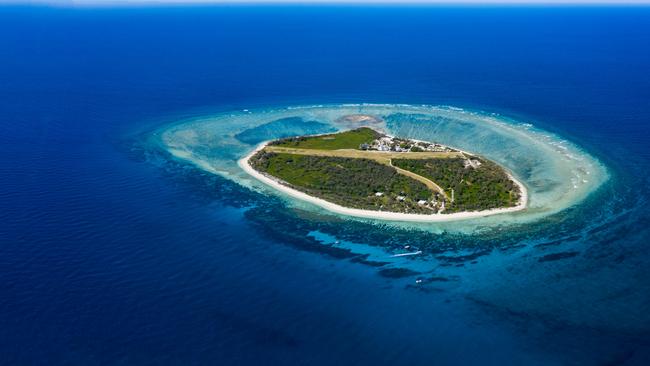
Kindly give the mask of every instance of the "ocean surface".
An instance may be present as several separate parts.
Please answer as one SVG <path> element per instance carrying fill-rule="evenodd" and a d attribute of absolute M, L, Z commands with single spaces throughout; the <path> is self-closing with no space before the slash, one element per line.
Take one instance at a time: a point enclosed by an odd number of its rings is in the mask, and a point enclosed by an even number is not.
<path fill-rule="evenodd" d="M 0 6 L 0 364 L 5 365 L 389 365 L 650 365 L 650 87 L 650 7 L 251 7 L 64 8 Z M 408 136 L 452 141 L 506 165 L 531 188 L 531 209 L 526 213 L 460 223 L 433 225 L 392 224 L 332 215 L 257 187 L 238 170 L 235 161 L 265 137 L 294 132 L 317 132 L 330 117 L 347 110 L 382 115 L 391 131 Z M 529 143 L 489 129 L 486 121 L 527 136 Z M 198 131 L 209 137 L 209 145 L 187 137 Z M 394 257 L 417 247 L 422 255 Z"/>

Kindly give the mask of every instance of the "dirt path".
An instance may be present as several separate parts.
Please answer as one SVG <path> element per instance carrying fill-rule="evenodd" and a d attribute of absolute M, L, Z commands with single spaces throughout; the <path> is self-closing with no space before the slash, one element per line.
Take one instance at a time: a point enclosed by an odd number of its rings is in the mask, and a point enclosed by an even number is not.
<path fill-rule="evenodd" d="M 449 202 L 449 198 L 443 189 L 434 182 L 424 177 L 410 171 L 394 166 L 389 159 L 389 165 L 395 169 L 399 173 L 421 182 L 427 186 L 427 187 L 433 191 L 436 191 L 443 195 Z"/>
<path fill-rule="evenodd" d="M 371 151 L 348 149 L 331 150 L 309 149 L 293 148 L 273 146 L 268 146 L 264 149 L 270 152 L 320 156 L 327 156 L 351 158 L 364 158 L 379 161 L 386 164 L 392 159 L 402 158 L 415 159 L 446 158 L 463 157 L 462 152 L 393 152 Z"/>
<path fill-rule="evenodd" d="M 407 176 L 424 184 L 430 189 L 443 195 L 449 200 L 448 196 L 444 190 L 434 182 L 424 177 L 410 171 L 397 167 L 392 164 L 392 159 L 397 158 L 420 159 L 443 158 L 463 157 L 462 152 L 410 152 L 406 153 L 394 152 L 365 151 L 361 150 L 346 149 L 332 150 L 306 149 L 292 148 L 272 146 L 266 146 L 265 149 L 270 152 L 281 153 L 316 156 L 339 157 L 346 158 L 363 158 L 373 160 L 385 165 L 391 166 L 400 174 Z"/>

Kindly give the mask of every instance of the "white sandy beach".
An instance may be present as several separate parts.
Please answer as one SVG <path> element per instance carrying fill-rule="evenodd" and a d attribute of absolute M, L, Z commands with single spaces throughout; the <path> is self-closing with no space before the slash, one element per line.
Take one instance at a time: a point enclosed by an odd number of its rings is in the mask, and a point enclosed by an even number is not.
<path fill-rule="evenodd" d="M 412 214 L 393 212 L 364 210 L 344 207 L 316 197 L 311 196 L 288 186 L 284 183 L 277 179 L 266 175 L 257 171 L 250 166 L 249 159 L 257 152 L 263 149 L 269 142 L 269 140 L 258 145 L 258 147 L 249 154 L 238 161 L 238 165 L 247 173 L 253 177 L 269 186 L 290 196 L 316 205 L 332 212 L 345 215 L 364 218 L 394 221 L 427 222 L 440 222 L 462 220 L 482 217 L 504 213 L 515 212 L 525 209 L 528 201 L 528 193 L 524 185 L 509 174 L 510 178 L 519 186 L 521 193 L 520 201 L 517 206 L 512 207 L 470 212 L 464 212 L 448 214 L 433 214 L 429 215 L 419 214 Z"/>

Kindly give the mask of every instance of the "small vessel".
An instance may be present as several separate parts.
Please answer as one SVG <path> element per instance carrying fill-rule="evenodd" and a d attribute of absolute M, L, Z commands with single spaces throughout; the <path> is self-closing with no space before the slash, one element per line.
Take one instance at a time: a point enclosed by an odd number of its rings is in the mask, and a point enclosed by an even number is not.
<path fill-rule="evenodd" d="M 421 249 L 420 251 L 419 249 L 418 251 L 406 253 L 397 254 L 390 256 L 393 257 L 400 257 L 409 256 L 418 255 L 422 253 Z"/>

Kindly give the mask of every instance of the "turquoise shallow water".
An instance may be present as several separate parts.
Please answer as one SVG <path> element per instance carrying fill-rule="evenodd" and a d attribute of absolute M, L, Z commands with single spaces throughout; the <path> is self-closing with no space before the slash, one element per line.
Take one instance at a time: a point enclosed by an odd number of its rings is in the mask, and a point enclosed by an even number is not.
<path fill-rule="evenodd" d="M 270 229 L 310 243 L 312 250 L 338 255 L 355 257 L 357 261 L 375 268 L 383 276 L 399 278 L 408 287 L 428 292 L 449 287 L 480 302 L 497 302 L 499 306 L 521 307 L 519 311 L 569 315 L 579 322 L 593 322 L 591 326 L 622 324 L 620 319 L 594 316 L 591 312 L 580 312 L 576 299 L 561 297 L 562 293 L 578 283 L 547 289 L 552 292 L 535 295 L 527 292 L 531 282 L 546 286 L 562 272 L 578 270 L 569 259 L 581 255 L 580 248 L 617 223 L 621 214 L 619 207 L 634 203 L 621 193 L 605 166 L 582 148 L 559 136 L 537 128 L 529 121 L 518 121 L 492 113 L 470 111 L 454 107 L 394 105 L 314 105 L 236 111 L 197 117 L 168 125 L 156 131 L 149 143 L 167 152 L 181 162 L 232 181 L 246 190 L 258 192 L 274 201 L 278 197 L 279 206 L 270 210 L 260 207 L 251 208 L 246 214 Z M 237 138 L 243 134 L 255 142 L 295 133 L 313 133 L 350 128 L 348 121 L 341 122 L 340 117 L 358 113 L 376 115 L 384 121 L 376 127 L 400 136 L 439 142 L 485 155 L 510 169 L 529 189 L 529 204 L 527 210 L 476 219 L 437 223 L 386 222 L 342 216 L 286 196 L 252 179 L 237 166 L 237 161 L 256 146 Z M 612 281 L 610 291 L 616 292 L 626 285 Z M 584 297 L 583 301 L 593 310 L 595 298 Z M 635 320 L 626 325 L 642 330 L 645 326 Z M 573 280 L 589 282 L 597 272 Z M 402 257 L 398 254 L 422 251 L 419 255 Z M 640 304 L 632 302 L 623 306 L 629 310 Z M 515 274 L 525 270 L 525 279 Z M 603 310 L 611 310 L 611 304 L 603 305 Z M 264 128 L 281 124 L 281 129 Z M 302 227 L 296 233 L 292 225 Z M 308 225 L 299 224 L 307 219 Z"/>
<path fill-rule="evenodd" d="M 195 117 L 169 124 L 156 131 L 149 141 L 181 162 L 225 178 L 246 190 L 257 192 L 277 203 L 273 208 L 256 205 L 246 211 L 247 217 L 262 225 L 266 232 L 305 250 L 323 253 L 339 258 L 348 258 L 410 291 L 461 298 L 495 311 L 498 318 L 506 308 L 510 315 L 547 319 L 552 323 L 532 325 L 522 318 L 526 326 L 538 327 L 542 335 L 546 326 L 558 326 L 569 334 L 580 328 L 616 330 L 625 333 L 644 332 L 648 325 L 638 311 L 644 307 L 645 292 L 630 291 L 632 287 L 645 286 L 638 282 L 620 281 L 620 275 L 641 280 L 634 264 L 622 267 L 600 266 L 598 262 L 613 255 L 591 245 L 626 228 L 621 219 L 642 211 L 643 203 L 626 194 L 627 186 L 586 149 L 561 136 L 536 127 L 535 121 L 448 106 L 347 104 L 247 109 Z M 384 121 L 376 127 L 395 135 L 438 142 L 481 154 L 505 166 L 526 185 L 529 192 L 529 207 L 522 212 L 503 214 L 477 219 L 438 223 L 387 222 L 341 216 L 286 196 L 252 179 L 235 164 L 261 141 L 288 135 L 321 133 L 354 127 L 340 117 L 351 114 L 372 114 Z M 421 251 L 418 255 L 401 255 Z M 579 297 L 565 295 L 579 293 Z"/>
<path fill-rule="evenodd" d="M 527 209 L 522 212 L 506 214 L 454 223 L 413 225 L 422 229 L 472 232 L 479 227 L 510 224 L 534 221 L 577 205 L 607 181 L 608 173 L 603 165 L 581 148 L 558 136 L 536 128 L 528 121 L 517 121 L 492 113 L 470 111 L 455 107 L 438 107 L 432 106 L 347 104 L 341 105 L 294 106 L 263 110 L 243 110 L 196 118 L 190 121 L 180 122 L 157 132 L 163 148 L 173 155 L 211 173 L 219 174 L 247 187 L 283 195 L 253 179 L 241 170 L 236 162 L 254 149 L 260 142 L 287 136 L 322 133 L 353 128 L 359 125 L 342 117 L 357 114 L 366 114 L 378 117 L 380 121 L 372 126 L 397 136 L 436 142 L 480 154 L 501 164 L 512 172 L 527 187 L 528 195 Z M 289 205 L 318 210 L 315 206 L 289 198 Z"/>

